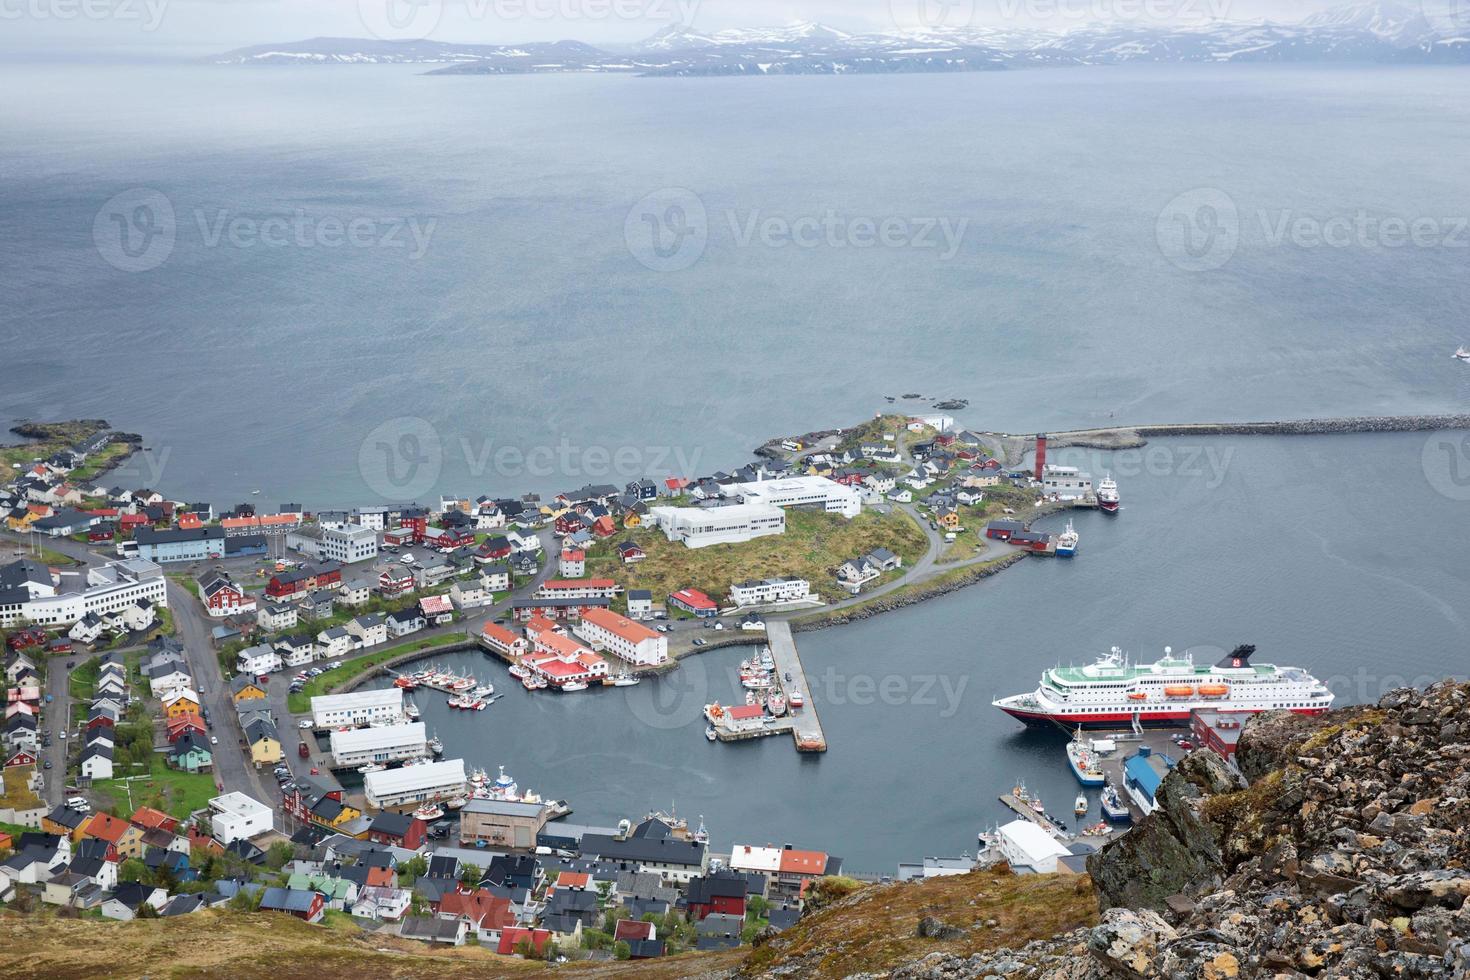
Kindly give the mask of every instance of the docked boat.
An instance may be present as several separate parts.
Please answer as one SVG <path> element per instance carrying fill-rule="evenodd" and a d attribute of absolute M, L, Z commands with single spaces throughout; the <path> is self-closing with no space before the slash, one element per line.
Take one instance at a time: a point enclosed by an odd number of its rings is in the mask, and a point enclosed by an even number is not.
<path fill-rule="evenodd" d="M 1130 823 L 1132 819 L 1132 814 L 1115 787 L 1109 782 L 1104 788 L 1101 795 L 1100 805 L 1104 818 L 1108 821 L 1114 823 Z"/>
<path fill-rule="evenodd" d="M 1317 716 L 1329 710 L 1335 698 L 1325 685 L 1302 668 L 1252 663 L 1255 646 L 1242 645 L 1212 665 L 1196 665 L 1190 656 L 1177 657 L 1166 647 L 1163 659 L 1147 664 L 1130 664 L 1117 647 L 1091 665 L 1080 667 L 1055 667 L 1044 672 L 1036 691 L 1004 697 L 992 704 L 1026 724 L 1049 726 L 1057 723 L 1066 727 L 1106 725 L 1186 725 L 1193 709 L 1206 707 L 1235 712 L 1285 710 Z M 1230 688 L 1223 696 L 1213 689 L 1216 684 Z M 1201 686 L 1212 686 L 1210 694 L 1201 694 Z"/>
<path fill-rule="evenodd" d="M 770 689 L 773 685 L 773 681 L 769 674 L 760 673 L 742 677 L 741 683 L 746 689 L 759 691 Z"/>
<path fill-rule="evenodd" d="M 428 822 L 436 821 L 442 818 L 445 814 L 444 808 L 436 803 L 429 802 L 419 807 L 413 811 L 413 816 L 418 819 Z"/>
<path fill-rule="evenodd" d="M 588 689 L 587 682 L 580 680 L 573 680 L 560 685 L 560 690 L 569 693 L 583 691 Z"/>
<path fill-rule="evenodd" d="M 441 740 L 435 735 L 429 738 L 426 743 L 427 747 L 436 755 L 441 755 L 444 751 L 444 746 Z"/>
<path fill-rule="evenodd" d="M 616 676 L 612 680 L 612 686 L 619 687 L 635 686 L 640 683 L 641 678 L 628 674 L 624 674 Z"/>
<path fill-rule="evenodd" d="M 1067 745 L 1066 752 L 1069 766 L 1080 784 L 1084 786 L 1102 786 L 1107 781 L 1099 763 L 1099 752 L 1095 747 L 1097 743 L 1092 740 L 1084 740 L 1079 726 L 1074 737 Z"/>
<path fill-rule="evenodd" d="M 717 740 L 717 735 L 716 730 L 712 727 L 707 727 L 705 731 L 705 736 L 708 741 L 713 742 Z"/>
<path fill-rule="evenodd" d="M 1096 495 L 1099 507 L 1104 513 L 1115 514 L 1119 511 L 1120 497 L 1117 483 L 1113 479 L 1109 473 L 1098 484 L 1096 488 Z"/>
<path fill-rule="evenodd" d="M 510 667 L 508 671 L 510 675 L 519 679 L 523 679 L 530 675 L 530 670 L 520 663 L 516 663 Z"/>
<path fill-rule="evenodd" d="M 420 719 L 421 715 L 420 709 L 412 700 L 405 702 L 404 708 L 404 712 L 409 721 L 416 721 Z"/>
<path fill-rule="evenodd" d="M 355 770 L 360 774 L 364 775 L 384 771 L 386 766 L 374 763 L 369 763 L 359 767 Z"/>
<path fill-rule="evenodd" d="M 451 799 L 446 803 L 448 809 L 457 811 L 465 806 L 469 800 L 466 797 L 460 796 Z"/>
<path fill-rule="evenodd" d="M 418 686 L 418 682 L 412 677 L 399 675 L 394 681 L 394 685 L 400 689 L 409 690 L 413 690 Z"/>
<path fill-rule="evenodd" d="M 478 684 L 472 676 L 453 679 L 449 684 L 450 689 L 456 692 L 468 692 L 474 689 Z"/>
<path fill-rule="evenodd" d="M 767 710 L 773 715 L 778 717 L 785 714 L 787 709 L 787 703 L 783 695 L 778 692 L 774 692 L 768 698 L 766 704 Z"/>
<path fill-rule="evenodd" d="M 1090 809 L 1090 805 L 1085 793 L 1079 793 L 1074 804 L 1074 814 L 1078 817 L 1086 816 Z"/>
<path fill-rule="evenodd" d="M 473 697 L 480 699 L 488 698 L 494 694 L 494 686 L 488 683 L 477 687 L 471 692 Z"/>
<path fill-rule="evenodd" d="M 789 693 L 788 703 L 791 709 L 799 709 L 804 707 L 804 698 L 800 689 L 792 689 Z"/>
<path fill-rule="evenodd" d="M 1056 555 L 1060 557 L 1071 557 L 1075 555 L 1080 537 L 1073 527 L 1073 523 L 1069 520 L 1065 530 L 1058 535 L 1056 541 Z"/>

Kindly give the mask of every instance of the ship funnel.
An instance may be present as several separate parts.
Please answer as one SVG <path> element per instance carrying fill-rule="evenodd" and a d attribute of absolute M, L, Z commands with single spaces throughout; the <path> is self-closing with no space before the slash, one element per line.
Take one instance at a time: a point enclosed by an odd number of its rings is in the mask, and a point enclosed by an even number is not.
<path fill-rule="evenodd" d="M 1241 668 L 1250 667 L 1249 659 L 1256 650 L 1255 645 L 1239 645 L 1229 654 L 1215 665 L 1221 668 Z"/>

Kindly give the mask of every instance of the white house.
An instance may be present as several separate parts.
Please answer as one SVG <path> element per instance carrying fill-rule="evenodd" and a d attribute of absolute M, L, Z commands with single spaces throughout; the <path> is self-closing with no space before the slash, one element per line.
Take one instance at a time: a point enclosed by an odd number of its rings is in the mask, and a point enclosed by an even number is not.
<path fill-rule="evenodd" d="M 352 916 L 379 921 L 395 921 L 401 918 L 407 911 L 411 902 L 412 892 L 408 889 L 383 886 L 370 886 L 362 889 L 352 907 Z"/>
<path fill-rule="evenodd" d="M 82 587 L 63 591 L 44 566 L 29 560 L 14 562 L 0 569 L 0 579 L 7 583 L 0 591 L 0 628 L 7 628 L 22 619 L 35 626 L 52 627 L 71 626 L 91 612 L 102 618 L 122 613 L 142 599 L 162 607 L 167 605 L 166 582 L 160 566 L 149 560 L 132 558 L 87 569 Z"/>
<path fill-rule="evenodd" d="M 257 623 L 261 629 L 273 632 L 296 628 L 298 622 L 298 611 L 296 607 L 282 603 L 262 603 L 257 610 Z"/>
<path fill-rule="evenodd" d="M 155 698 L 161 699 L 167 696 L 170 692 L 193 687 L 193 680 L 189 673 L 181 669 L 174 669 L 167 672 L 149 678 L 150 694 Z"/>
<path fill-rule="evenodd" d="M 483 579 L 478 579 L 473 582 L 457 582 L 450 588 L 449 597 L 456 609 L 462 610 L 476 608 L 491 604 L 493 595 L 482 585 Z"/>
<path fill-rule="evenodd" d="M 270 831 L 273 826 L 273 810 L 241 792 L 231 792 L 209 800 L 210 822 L 213 837 L 221 843 L 227 845 L 238 839 L 249 839 Z"/>
<path fill-rule="evenodd" d="M 375 559 L 378 554 L 378 535 L 376 530 L 360 525 L 349 524 L 338 527 L 315 525 L 306 525 L 288 533 L 286 540 L 286 546 L 321 561 L 335 561 L 345 565 Z"/>
<path fill-rule="evenodd" d="M 368 805 L 380 809 L 460 796 L 465 793 L 467 781 L 462 758 L 368 773 L 364 780 L 364 795 Z"/>
<path fill-rule="evenodd" d="M 767 604 L 775 604 L 808 600 L 812 597 L 808 580 L 796 578 L 772 578 L 761 580 L 750 580 L 730 585 L 730 597 L 733 604 L 739 607 Z"/>
<path fill-rule="evenodd" d="M 511 572 L 508 565 L 501 563 L 484 565 L 480 570 L 479 580 L 483 588 L 492 593 L 499 593 L 509 591 L 511 587 Z"/>
<path fill-rule="evenodd" d="M 81 619 L 76 622 L 68 632 L 68 637 L 74 641 L 81 643 L 91 643 L 98 639 L 104 631 L 104 622 L 96 613 L 89 612 Z"/>
<path fill-rule="evenodd" d="M 237 655 L 237 672 L 242 674 L 257 675 L 267 674 L 281 670 L 282 662 L 279 652 L 265 644 L 259 644 L 242 650 Z"/>
<path fill-rule="evenodd" d="M 539 537 L 535 534 L 522 534 L 515 530 L 508 530 L 505 536 L 510 543 L 514 553 L 537 553 L 541 551 L 543 546 Z"/>
<path fill-rule="evenodd" d="M 1001 854 L 1015 872 L 1051 873 L 1056 871 L 1058 857 L 1070 855 L 1070 851 L 1037 825 L 1027 820 L 1015 820 L 998 828 L 998 846 Z"/>
<path fill-rule="evenodd" d="M 283 638 L 275 643 L 274 648 L 279 655 L 283 666 L 288 667 L 298 667 L 308 665 L 316 659 L 317 651 L 314 643 L 305 636 L 289 636 Z"/>
<path fill-rule="evenodd" d="M 356 617 L 345 624 L 345 628 L 351 635 L 359 640 L 364 647 L 376 645 L 386 642 L 388 638 L 388 630 L 382 614 L 368 614 Z"/>
<path fill-rule="evenodd" d="M 394 686 L 381 690 L 363 690 L 334 695 L 317 696 L 310 699 L 314 725 L 319 729 L 330 729 L 339 727 L 377 724 L 396 724 L 403 719 L 403 690 Z"/>
<path fill-rule="evenodd" d="M 359 579 L 357 580 L 345 581 L 339 589 L 340 602 L 344 605 L 351 607 L 359 607 L 370 603 L 373 583 Z"/>
<path fill-rule="evenodd" d="M 345 628 L 338 626 L 324 630 L 317 635 L 316 640 L 320 654 L 322 659 L 330 659 L 346 655 L 352 651 L 352 637 Z"/>
<path fill-rule="evenodd" d="M 106 780 L 114 778 L 112 744 L 102 741 L 93 741 L 82 750 L 79 766 L 79 770 L 82 776 L 95 780 Z"/>

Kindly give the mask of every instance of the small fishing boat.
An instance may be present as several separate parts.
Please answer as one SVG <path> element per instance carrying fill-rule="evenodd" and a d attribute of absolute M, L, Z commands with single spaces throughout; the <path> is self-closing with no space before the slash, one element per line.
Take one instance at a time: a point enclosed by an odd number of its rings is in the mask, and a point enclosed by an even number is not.
<path fill-rule="evenodd" d="M 791 709 L 798 709 L 804 707 L 804 698 L 800 689 L 792 689 L 789 694 L 788 702 Z"/>
<path fill-rule="evenodd" d="M 561 691 L 569 693 L 583 691 L 588 689 L 588 685 L 585 681 L 577 680 L 564 683 L 560 687 Z"/>
<path fill-rule="evenodd" d="M 445 815 L 444 809 L 436 803 L 430 802 L 419 807 L 413 811 L 413 816 L 418 819 L 428 822 L 439 820 Z"/>
<path fill-rule="evenodd" d="M 407 701 L 404 706 L 404 712 L 406 717 L 411 721 L 416 721 L 420 719 L 421 715 L 420 710 L 413 701 Z"/>
<path fill-rule="evenodd" d="M 1090 805 L 1085 793 L 1079 793 L 1074 804 L 1074 814 L 1079 818 L 1087 815 L 1090 809 Z"/>
<path fill-rule="evenodd" d="M 771 678 L 768 674 L 756 674 L 742 678 L 742 686 L 750 690 L 768 690 L 773 686 L 773 682 Z"/>
<path fill-rule="evenodd" d="M 355 770 L 360 774 L 366 775 L 372 773 L 383 771 L 386 767 L 382 765 L 374 763 L 369 763 L 359 767 Z"/>
<path fill-rule="evenodd" d="M 778 717 L 785 714 L 787 709 L 787 703 L 785 698 L 778 692 L 773 692 L 767 700 L 766 705 L 768 711 L 773 715 Z"/>
<path fill-rule="evenodd" d="M 1457 349 L 1453 357 L 1463 363 L 1470 363 L 1470 349 L 1460 345 Z"/>
<path fill-rule="evenodd" d="M 509 668 L 510 675 L 519 679 L 523 679 L 529 675 L 530 671 L 524 665 L 517 663 Z"/>
<path fill-rule="evenodd" d="M 455 797 L 448 801 L 446 805 L 451 810 L 458 810 L 462 808 L 467 804 L 468 800 L 466 797 L 461 796 Z"/>
<path fill-rule="evenodd" d="M 716 730 L 712 727 L 707 727 L 705 730 L 705 736 L 708 741 L 713 742 L 717 740 L 717 735 Z"/>
<path fill-rule="evenodd" d="M 632 675 L 624 674 L 616 676 L 612 681 L 612 685 L 616 687 L 621 687 L 634 686 L 640 683 L 641 679 Z"/>
<path fill-rule="evenodd" d="M 1066 753 L 1069 765 L 1079 783 L 1084 786 L 1102 786 L 1107 782 L 1098 760 L 1099 751 L 1094 740 L 1084 740 L 1080 725 L 1073 739 L 1067 744 Z M 1106 743 L 1110 748 L 1113 743 Z"/>
<path fill-rule="evenodd" d="M 1075 555 L 1080 537 L 1073 527 L 1073 523 L 1069 520 L 1065 530 L 1058 535 L 1055 554 L 1059 557 L 1071 557 Z"/>
<path fill-rule="evenodd" d="M 444 748 L 442 741 L 435 735 L 429 738 L 426 743 L 428 747 L 435 755 L 443 754 Z"/>
<path fill-rule="evenodd" d="M 1131 823 L 1132 815 L 1113 783 L 1108 783 L 1104 788 L 1101 795 L 1100 803 L 1101 811 L 1106 821 L 1113 823 Z"/>

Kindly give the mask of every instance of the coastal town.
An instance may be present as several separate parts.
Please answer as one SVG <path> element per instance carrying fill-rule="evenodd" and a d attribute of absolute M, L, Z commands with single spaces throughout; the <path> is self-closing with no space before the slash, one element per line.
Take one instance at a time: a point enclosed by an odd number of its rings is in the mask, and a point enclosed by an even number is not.
<path fill-rule="evenodd" d="M 704 705 L 705 739 L 722 743 L 786 734 L 801 753 L 828 747 L 792 634 L 863 612 L 873 600 L 918 601 L 1030 557 L 1081 557 L 1076 530 L 1040 531 L 1037 518 L 1075 508 L 1119 511 L 1117 483 L 1047 461 L 1047 436 L 1027 440 L 1025 460 L 996 436 L 962 430 L 949 416 L 882 415 L 849 431 L 775 441 L 737 471 L 579 487 L 550 497 L 471 497 L 333 510 L 174 501 L 160 491 L 73 478 L 105 440 L 17 462 L 0 498 L 11 554 L 0 569 L 7 694 L 0 899 L 125 919 L 225 906 L 321 921 L 337 917 L 424 943 L 489 945 L 508 956 L 653 958 L 686 949 L 724 949 L 791 925 L 818 881 L 844 875 L 842 860 L 811 839 L 799 847 L 760 840 L 758 826 L 709 829 L 669 810 L 572 820 L 575 801 L 548 798 L 469 761 L 422 720 L 429 698 L 476 718 L 505 697 L 575 696 L 653 682 L 699 651 L 739 645 L 742 703 Z M 978 832 L 975 854 L 921 858 L 868 878 L 931 879 L 1002 862 L 1016 872 L 1082 872 L 1088 854 L 1151 809 L 1158 782 L 1191 741 L 1135 728 L 1089 739 L 1078 733 L 1058 755 L 1084 789 L 1072 811 L 1055 814 L 1021 783 L 999 797 L 1016 819 Z M 1191 713 L 1194 742 L 1228 752 L 1233 715 Z M 480 650 L 487 665 L 473 676 L 440 665 L 452 652 Z M 1099 820 L 1092 823 L 1086 790 L 1098 791 Z"/>

